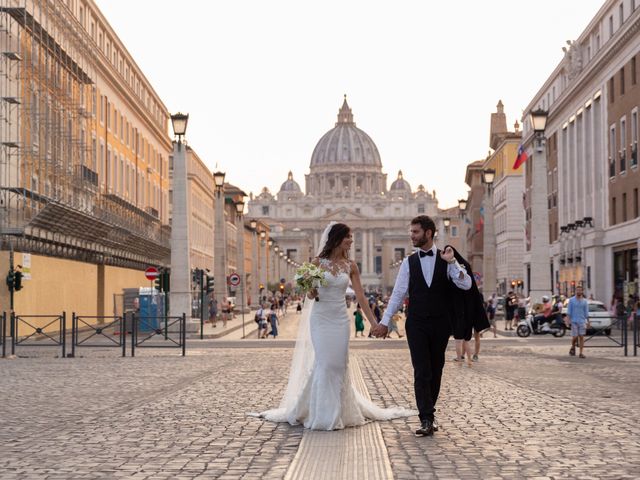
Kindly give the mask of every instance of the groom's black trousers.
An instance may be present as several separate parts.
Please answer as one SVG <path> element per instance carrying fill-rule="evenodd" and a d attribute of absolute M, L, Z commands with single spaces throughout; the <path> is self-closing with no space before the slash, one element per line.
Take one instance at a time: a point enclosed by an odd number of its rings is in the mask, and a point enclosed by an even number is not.
<path fill-rule="evenodd" d="M 409 348 L 414 371 L 414 386 L 417 405 L 421 422 L 427 420 L 433 420 L 436 402 L 440 391 L 442 373 L 445 362 L 445 352 L 450 335 L 450 324 L 448 319 L 435 317 L 418 318 L 409 318 L 406 323 L 406 331 Z"/>

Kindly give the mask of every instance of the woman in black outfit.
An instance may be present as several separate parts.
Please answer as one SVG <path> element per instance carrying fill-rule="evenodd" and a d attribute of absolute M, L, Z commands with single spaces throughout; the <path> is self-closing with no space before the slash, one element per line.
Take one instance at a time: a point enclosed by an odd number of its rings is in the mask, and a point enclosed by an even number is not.
<path fill-rule="evenodd" d="M 478 288 L 470 265 L 452 245 L 446 245 L 452 248 L 455 257 L 459 264 L 463 266 L 471 277 L 472 283 L 471 289 L 467 291 L 457 289 L 453 289 L 454 300 L 452 306 L 452 323 L 454 338 L 456 341 L 456 350 L 457 356 L 455 361 L 462 362 L 465 354 L 468 366 L 472 366 L 472 356 L 470 342 L 474 329 L 477 333 L 489 329 L 490 325 L 484 305 L 483 297 Z"/>

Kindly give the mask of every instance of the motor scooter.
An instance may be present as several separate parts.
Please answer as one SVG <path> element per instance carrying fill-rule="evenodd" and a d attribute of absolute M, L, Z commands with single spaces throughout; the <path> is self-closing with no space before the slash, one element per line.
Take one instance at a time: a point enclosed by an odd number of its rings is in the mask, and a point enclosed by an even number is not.
<path fill-rule="evenodd" d="M 555 337 L 562 337 L 566 334 L 567 327 L 558 314 L 548 319 L 541 318 L 538 320 L 531 311 L 525 318 L 520 320 L 516 329 L 516 334 L 520 337 L 524 338 L 528 337 L 532 334 L 537 335 L 551 334 Z"/>

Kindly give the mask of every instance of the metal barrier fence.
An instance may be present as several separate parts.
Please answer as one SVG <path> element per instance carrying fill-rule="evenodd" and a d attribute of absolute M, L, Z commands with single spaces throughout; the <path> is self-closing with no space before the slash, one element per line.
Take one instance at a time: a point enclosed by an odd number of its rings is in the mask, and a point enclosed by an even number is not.
<path fill-rule="evenodd" d="M 182 357 L 186 354 L 186 315 L 175 317 L 146 317 L 133 314 L 132 319 L 131 352 L 131 357 L 135 356 L 135 352 L 136 348 L 180 348 Z"/>
<path fill-rule="evenodd" d="M 186 356 L 186 314 L 177 317 L 159 316 L 140 316 L 132 313 L 124 316 L 90 316 L 78 315 L 74 312 L 71 319 L 71 351 L 68 357 L 75 357 L 78 348 L 83 347 L 103 348 L 108 347 L 121 349 L 121 356 L 126 357 L 127 334 L 131 334 L 131 356 L 135 356 L 135 348 L 179 348 L 182 356 Z M 0 350 L 3 358 L 7 356 L 7 344 L 10 340 L 10 355 L 15 357 L 17 348 L 26 347 L 59 347 L 61 358 L 67 357 L 67 332 L 66 311 L 59 315 L 17 315 L 3 312 L 0 316 Z"/>
<path fill-rule="evenodd" d="M 587 345 L 591 348 L 623 348 L 624 352 L 624 356 L 628 356 L 629 338 L 629 329 L 631 333 L 633 351 L 633 355 L 637 357 L 637 349 L 639 345 L 640 337 L 640 332 L 638 331 L 639 323 L 636 315 L 630 326 L 626 315 L 615 318 L 611 325 L 595 329 L 593 333 L 585 337 L 585 348 L 587 342 L 595 338 L 604 338 L 610 343 L 602 345 Z"/>
<path fill-rule="evenodd" d="M 6 312 L 3 312 L 1 317 L 0 318 L 0 329 L 1 327 L 0 339 L 2 346 L 1 345 L 2 351 L 2 358 L 6 358 L 6 341 L 7 337 L 6 326 Z"/>
<path fill-rule="evenodd" d="M 126 335 L 127 331 L 124 316 L 80 316 L 73 312 L 72 317 L 72 329 L 71 336 L 72 340 L 70 357 L 75 357 L 77 347 L 112 348 L 121 348 L 122 356 L 126 356 Z"/>
<path fill-rule="evenodd" d="M 61 355 L 63 359 L 66 355 L 66 311 L 59 315 L 19 315 L 11 314 L 11 356 L 15 355 L 16 348 L 20 346 L 37 347 L 50 347 L 52 346 L 61 347 Z M 45 326 L 34 325 L 34 323 L 41 323 L 44 318 Z M 50 327 L 53 327 L 50 332 L 45 331 Z M 27 330 L 24 334 L 20 330 Z M 56 326 L 58 330 L 53 330 Z"/>
<path fill-rule="evenodd" d="M 634 358 L 638 353 L 638 349 L 640 346 L 640 318 L 638 314 L 636 314 L 633 319 L 633 352 Z"/>

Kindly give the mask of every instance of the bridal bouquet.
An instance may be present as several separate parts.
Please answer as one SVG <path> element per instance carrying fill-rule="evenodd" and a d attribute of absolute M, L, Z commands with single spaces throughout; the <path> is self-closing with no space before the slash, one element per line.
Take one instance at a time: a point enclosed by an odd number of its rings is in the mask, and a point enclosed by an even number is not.
<path fill-rule="evenodd" d="M 324 276 L 325 270 L 309 262 L 305 262 L 302 266 L 297 269 L 294 278 L 298 287 L 306 293 L 311 290 L 327 284 L 327 281 Z M 315 299 L 317 302 L 320 298 L 316 296 Z"/>

